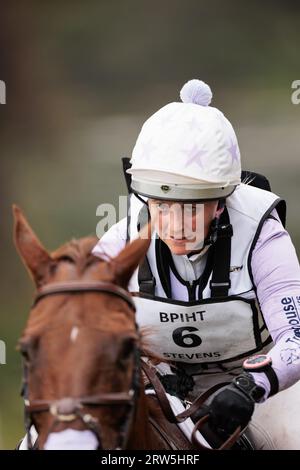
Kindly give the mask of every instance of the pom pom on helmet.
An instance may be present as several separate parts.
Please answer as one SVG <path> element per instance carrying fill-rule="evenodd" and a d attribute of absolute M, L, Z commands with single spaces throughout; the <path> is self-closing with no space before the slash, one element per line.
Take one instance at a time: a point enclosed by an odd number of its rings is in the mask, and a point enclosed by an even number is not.
<path fill-rule="evenodd" d="M 192 103 L 197 104 L 203 106 L 207 106 L 211 103 L 213 95 L 210 87 L 205 82 L 198 79 L 192 79 L 184 84 L 180 92 L 180 97 L 183 103 Z"/>

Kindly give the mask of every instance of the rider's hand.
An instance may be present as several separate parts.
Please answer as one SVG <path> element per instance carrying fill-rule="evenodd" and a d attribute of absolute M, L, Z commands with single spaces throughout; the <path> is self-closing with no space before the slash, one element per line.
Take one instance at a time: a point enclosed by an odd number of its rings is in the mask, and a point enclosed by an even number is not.
<path fill-rule="evenodd" d="M 261 387 L 256 385 L 251 374 L 243 373 L 234 379 L 231 383 L 220 390 L 214 397 L 209 407 L 210 418 L 209 423 L 212 430 L 221 436 L 225 437 L 232 434 L 240 425 L 242 429 L 246 427 L 252 417 L 255 402 L 260 400 L 266 391 Z"/>

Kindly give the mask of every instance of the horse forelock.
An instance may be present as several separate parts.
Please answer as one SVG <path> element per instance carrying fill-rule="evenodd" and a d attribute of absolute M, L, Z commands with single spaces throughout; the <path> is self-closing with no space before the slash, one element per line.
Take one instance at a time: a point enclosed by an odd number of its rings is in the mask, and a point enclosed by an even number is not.
<path fill-rule="evenodd" d="M 63 245 L 56 250 L 51 253 L 51 259 L 58 260 L 65 257 L 69 257 L 76 264 L 85 261 L 94 257 L 91 252 L 97 241 L 97 237 L 87 237 L 79 239 L 73 239 L 67 243 Z"/>

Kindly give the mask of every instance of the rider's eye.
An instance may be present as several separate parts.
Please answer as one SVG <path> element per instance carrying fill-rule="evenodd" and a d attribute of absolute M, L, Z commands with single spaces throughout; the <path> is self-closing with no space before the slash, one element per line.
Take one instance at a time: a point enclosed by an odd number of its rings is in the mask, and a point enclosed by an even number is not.
<path fill-rule="evenodd" d="M 184 209 L 185 213 L 192 214 L 196 213 L 196 207 L 192 206 L 188 206 L 184 207 Z"/>
<path fill-rule="evenodd" d="M 198 204 L 199 205 L 185 205 L 184 210 L 186 213 L 194 215 L 200 213 L 203 209 L 203 207 L 202 206 Z"/>
<path fill-rule="evenodd" d="M 168 204 L 164 203 L 159 203 L 158 202 L 157 207 L 159 211 L 159 212 L 164 214 L 169 212 L 170 208 Z"/>
<path fill-rule="evenodd" d="M 62 255 L 64 256 L 59 257 L 58 261 L 62 261 L 74 264 L 74 259 L 70 256 L 66 255 Z"/>

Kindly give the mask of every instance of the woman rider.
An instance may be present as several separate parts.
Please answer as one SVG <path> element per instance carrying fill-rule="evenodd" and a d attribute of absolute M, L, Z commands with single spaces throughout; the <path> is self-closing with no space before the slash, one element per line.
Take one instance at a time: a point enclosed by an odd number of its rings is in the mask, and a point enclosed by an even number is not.
<path fill-rule="evenodd" d="M 174 362 L 194 380 L 193 397 L 219 382 L 230 381 L 229 385 L 218 391 L 210 403 L 211 425 L 220 435 L 231 433 L 237 425 L 245 426 L 251 421 L 249 429 L 257 449 L 300 449 L 300 439 L 295 415 L 300 416 L 300 401 L 297 397 L 300 376 L 300 270 L 294 247 L 284 227 L 285 209 L 284 201 L 270 191 L 253 186 L 254 181 L 241 181 L 241 168 L 239 147 L 235 133 L 230 123 L 219 109 L 209 106 L 212 96 L 209 86 L 200 80 L 192 80 L 185 84 L 180 93 L 182 102 L 168 103 L 146 121 L 138 137 L 127 173 L 131 175 L 131 204 L 129 216 L 110 228 L 94 249 L 94 254 L 115 256 L 129 239 L 135 239 L 148 211 L 155 229 L 146 258 L 132 278 L 129 287 L 130 291 L 140 293 L 136 299 L 138 324 L 143 327 L 152 327 L 149 342 L 152 349 Z M 158 366 L 160 373 L 170 375 L 170 369 Z"/>

